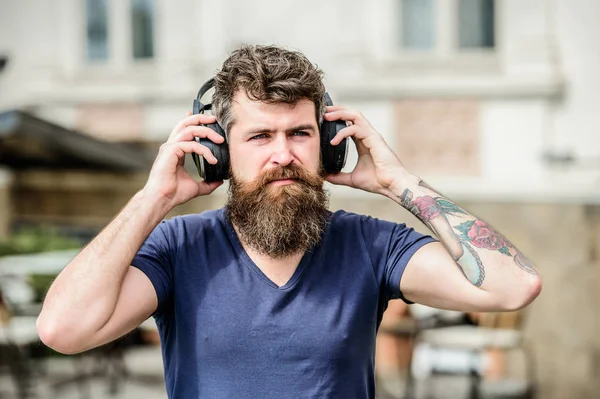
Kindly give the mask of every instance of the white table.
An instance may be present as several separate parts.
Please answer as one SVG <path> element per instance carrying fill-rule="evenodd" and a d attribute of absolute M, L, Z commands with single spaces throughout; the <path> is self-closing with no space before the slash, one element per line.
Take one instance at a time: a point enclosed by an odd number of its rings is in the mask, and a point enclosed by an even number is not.
<path fill-rule="evenodd" d="M 39 336 L 36 327 L 36 321 L 37 317 L 33 316 L 15 316 L 10 319 L 7 325 L 0 324 L 0 345 L 13 344 L 13 345 L 22 346 L 39 342 Z"/>
<path fill-rule="evenodd" d="M 0 257 L 0 279 L 2 275 L 19 275 L 42 274 L 49 274 L 47 275 L 57 274 L 79 253 L 81 249 L 66 250 L 43 252 L 31 254 L 13 255 Z"/>

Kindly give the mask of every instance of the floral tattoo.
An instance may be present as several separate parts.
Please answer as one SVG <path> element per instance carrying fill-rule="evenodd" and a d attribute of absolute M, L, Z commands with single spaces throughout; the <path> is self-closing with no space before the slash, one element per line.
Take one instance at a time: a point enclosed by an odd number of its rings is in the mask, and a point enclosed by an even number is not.
<path fill-rule="evenodd" d="M 442 227 L 450 226 L 446 215 L 469 215 L 467 212 L 452 202 L 440 196 L 435 197 L 427 195 L 413 199 L 413 193 L 406 188 L 399 201 L 403 206 L 420 219 L 438 235 L 447 249 L 458 242 L 462 247 L 462 251 L 458 253 L 451 253 L 465 275 L 474 285 L 481 285 L 485 276 L 485 272 L 482 262 L 473 247 L 499 252 L 514 259 L 515 264 L 524 271 L 533 274 L 537 274 L 532 262 L 507 239 L 485 222 L 479 219 L 466 221 L 460 224 L 442 230 Z M 418 184 L 434 191 L 422 182 Z"/>
<path fill-rule="evenodd" d="M 479 286 L 483 283 L 485 276 L 485 272 L 483 264 L 478 254 L 472 247 L 467 240 L 462 239 L 456 235 L 451 226 L 446 215 L 468 214 L 453 203 L 441 197 L 433 197 L 428 195 L 412 200 L 412 192 L 406 189 L 400 199 L 402 205 L 423 221 L 439 237 L 441 242 L 446 248 L 465 277 L 474 285 Z"/>
<path fill-rule="evenodd" d="M 525 271 L 532 274 L 538 274 L 534 267 L 532 262 L 519 250 L 512 243 L 486 223 L 480 220 L 470 221 L 466 222 L 454 227 L 462 233 L 463 237 L 470 241 L 475 247 L 491 250 L 497 250 L 505 255 L 513 257 L 515 264 Z"/>
<path fill-rule="evenodd" d="M 510 255 L 507 241 L 498 233 L 486 223 L 480 220 L 475 220 L 466 222 L 454 227 L 462 233 L 462 238 L 470 242 L 476 247 L 491 250 L 497 250 L 506 255 Z"/>
<path fill-rule="evenodd" d="M 417 208 L 410 210 L 414 213 L 418 213 L 423 221 L 429 221 L 434 218 L 438 216 L 442 211 L 442 207 L 433 197 L 429 196 L 423 196 L 425 197 L 420 197 L 415 200 L 411 202 L 411 208 Z"/>

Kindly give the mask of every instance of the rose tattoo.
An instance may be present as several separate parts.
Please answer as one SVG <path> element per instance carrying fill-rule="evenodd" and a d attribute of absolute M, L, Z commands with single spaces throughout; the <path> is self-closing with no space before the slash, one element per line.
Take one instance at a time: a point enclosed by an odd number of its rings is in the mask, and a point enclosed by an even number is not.
<path fill-rule="evenodd" d="M 467 234 L 470 241 L 477 247 L 492 250 L 497 250 L 507 245 L 503 237 L 496 232 L 488 225 L 484 222 L 480 220 L 476 220 Z"/>

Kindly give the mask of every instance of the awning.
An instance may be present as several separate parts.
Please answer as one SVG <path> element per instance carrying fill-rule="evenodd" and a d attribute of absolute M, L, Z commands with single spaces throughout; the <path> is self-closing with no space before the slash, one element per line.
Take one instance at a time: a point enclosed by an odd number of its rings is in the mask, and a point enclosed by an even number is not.
<path fill-rule="evenodd" d="M 90 136 L 62 127 L 21 111 L 0 112 L 0 164 L 16 170 L 34 169 L 73 170 L 130 171 L 140 171 L 149 169 L 153 160 L 148 150 L 141 146 L 137 148 L 127 144 L 101 141 Z"/>

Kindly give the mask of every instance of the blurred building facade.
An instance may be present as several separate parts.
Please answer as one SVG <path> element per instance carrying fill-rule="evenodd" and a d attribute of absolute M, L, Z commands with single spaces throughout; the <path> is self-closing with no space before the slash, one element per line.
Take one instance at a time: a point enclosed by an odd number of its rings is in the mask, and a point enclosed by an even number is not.
<path fill-rule="evenodd" d="M 346 0 L 297 2 L 268 0 L 245 2 L 229 0 L 58 0 L 51 2 L 0 0 L 0 57 L 5 64 L 0 74 L 0 112 L 18 110 L 104 141 L 152 148 L 166 139 L 175 123 L 189 110 L 200 85 L 214 73 L 229 52 L 242 43 L 277 44 L 301 50 L 325 71 L 327 87 L 335 102 L 361 110 L 397 152 L 406 166 L 439 190 L 496 226 L 537 263 L 544 277 L 544 292 L 528 311 L 526 335 L 534 345 L 543 398 L 591 397 L 600 386 L 595 377 L 600 373 L 600 320 L 592 305 L 600 301 L 600 207 L 600 145 L 596 139 L 600 124 L 600 113 L 593 108 L 600 100 L 600 54 L 593 50 L 600 35 L 600 3 L 595 0 L 495 0 Z M 99 230 L 145 182 L 145 173 L 117 173 L 33 168 L 18 170 L 3 167 L 0 159 L 0 232 L 5 234 L 17 220 L 68 223 Z M 333 187 L 331 206 L 405 222 L 425 231 L 414 218 L 391 201 L 339 187 Z M 214 195 L 194 200 L 174 212 L 194 212 L 223 205 L 224 189 Z"/>

